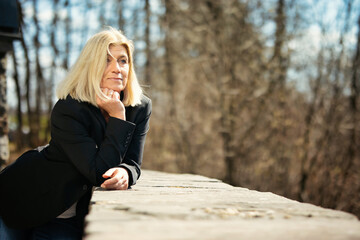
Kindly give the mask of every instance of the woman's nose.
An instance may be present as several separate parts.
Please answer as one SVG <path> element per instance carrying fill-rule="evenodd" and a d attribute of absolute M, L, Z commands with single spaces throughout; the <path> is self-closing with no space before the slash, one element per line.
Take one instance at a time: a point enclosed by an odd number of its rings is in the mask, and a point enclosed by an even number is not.
<path fill-rule="evenodd" d="M 121 68 L 120 64 L 116 61 L 114 61 L 114 63 L 112 65 L 112 70 L 113 72 L 117 72 L 117 73 L 121 72 Z"/>

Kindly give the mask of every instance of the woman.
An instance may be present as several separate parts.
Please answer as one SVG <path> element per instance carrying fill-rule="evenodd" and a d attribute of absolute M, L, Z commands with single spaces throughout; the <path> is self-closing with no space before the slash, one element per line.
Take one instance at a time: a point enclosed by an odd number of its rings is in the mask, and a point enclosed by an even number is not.
<path fill-rule="evenodd" d="M 140 175 L 140 168 L 146 136 L 149 126 L 149 120 L 151 112 L 151 100 L 143 95 L 134 71 L 133 60 L 133 44 L 120 32 L 111 28 L 95 35 L 87 42 L 78 59 L 57 90 L 59 100 L 54 106 L 51 117 L 51 140 L 45 148 L 28 151 L 0 173 L 0 239 L 81 239 L 85 215 L 87 214 L 93 186 L 98 186 L 111 190 L 124 190 L 135 184 Z"/>

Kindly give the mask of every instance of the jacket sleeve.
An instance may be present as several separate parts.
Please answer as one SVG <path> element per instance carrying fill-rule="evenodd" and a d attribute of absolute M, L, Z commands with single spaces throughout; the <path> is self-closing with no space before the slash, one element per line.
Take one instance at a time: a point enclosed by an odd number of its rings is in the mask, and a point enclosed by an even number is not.
<path fill-rule="evenodd" d="M 129 186 L 136 184 L 137 179 L 140 177 L 141 171 L 140 166 L 141 166 L 144 148 L 146 135 L 149 129 L 149 122 L 152 109 L 152 105 L 151 100 L 147 98 L 147 100 L 143 108 L 139 110 L 139 115 L 137 118 L 135 130 L 131 139 L 129 147 L 122 162 L 119 166 L 124 168 L 128 171 L 129 175 Z"/>
<path fill-rule="evenodd" d="M 51 144 L 54 144 L 76 168 L 79 172 L 89 180 L 93 185 L 98 186 L 104 181 L 102 174 L 110 168 L 117 166 L 122 162 L 129 145 L 128 141 L 131 137 L 135 129 L 135 124 L 118 119 L 110 117 L 107 125 L 105 131 L 104 139 L 101 145 L 97 146 L 94 139 L 90 135 L 90 127 L 102 127 L 100 126 L 91 126 L 89 119 L 96 117 L 79 104 L 68 103 L 66 100 L 60 101 L 54 107 L 51 118 L 51 131 L 52 137 Z"/>

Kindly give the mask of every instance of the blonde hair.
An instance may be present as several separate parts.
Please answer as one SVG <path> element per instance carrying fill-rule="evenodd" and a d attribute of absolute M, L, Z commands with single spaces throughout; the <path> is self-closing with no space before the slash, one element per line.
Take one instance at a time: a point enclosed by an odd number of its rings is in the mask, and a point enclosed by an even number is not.
<path fill-rule="evenodd" d="M 64 99 L 69 95 L 76 100 L 81 101 L 88 102 L 96 106 L 96 97 L 105 98 L 106 96 L 101 92 L 100 85 L 106 66 L 107 56 L 110 52 L 109 47 L 114 45 L 117 46 L 124 46 L 127 52 L 129 59 L 129 70 L 127 84 L 123 92 L 124 96 L 122 101 L 125 106 L 134 106 L 140 104 L 142 94 L 142 90 L 139 84 L 134 70 L 133 57 L 134 46 L 131 40 L 127 39 L 125 35 L 119 29 L 119 31 L 109 26 L 109 29 L 100 32 L 91 37 L 86 43 L 77 60 L 63 81 L 59 85 L 56 92 L 59 99 Z"/>

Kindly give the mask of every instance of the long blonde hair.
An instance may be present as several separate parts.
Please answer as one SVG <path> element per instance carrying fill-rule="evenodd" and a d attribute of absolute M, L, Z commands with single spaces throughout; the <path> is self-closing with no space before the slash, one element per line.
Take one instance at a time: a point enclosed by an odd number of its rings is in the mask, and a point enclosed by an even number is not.
<path fill-rule="evenodd" d="M 56 92 L 59 99 L 64 99 L 69 95 L 76 100 L 81 101 L 88 102 L 96 106 L 96 96 L 103 98 L 104 96 L 101 91 L 100 86 L 101 80 L 106 67 L 107 54 L 110 53 L 109 48 L 111 45 L 124 46 L 127 52 L 129 59 L 129 71 L 126 88 L 123 90 L 124 96 L 122 101 L 125 106 L 134 106 L 140 104 L 142 94 L 142 90 L 137 79 L 134 69 L 133 60 L 133 56 L 134 46 L 131 40 L 127 39 L 123 33 L 111 27 L 108 29 L 100 32 L 91 37 L 86 43 L 77 60 L 63 81 L 59 85 Z"/>

